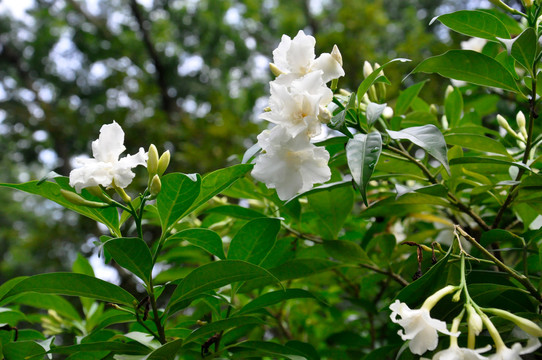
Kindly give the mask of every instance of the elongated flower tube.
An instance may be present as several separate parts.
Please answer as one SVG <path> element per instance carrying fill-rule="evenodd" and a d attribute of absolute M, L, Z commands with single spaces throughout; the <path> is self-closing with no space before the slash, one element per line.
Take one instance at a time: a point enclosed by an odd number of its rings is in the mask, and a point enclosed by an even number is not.
<path fill-rule="evenodd" d="M 142 147 L 136 155 L 129 155 L 119 159 L 120 154 L 125 151 L 124 140 L 124 133 L 121 127 L 115 122 L 101 126 L 99 138 L 92 142 L 92 150 L 94 158 L 78 158 L 74 161 L 80 166 L 70 172 L 70 186 L 74 187 L 76 191 L 80 193 L 82 188 L 93 186 L 98 186 L 124 188 L 128 186 L 132 181 L 135 175 L 131 169 L 139 165 L 146 166 L 147 154 Z"/>

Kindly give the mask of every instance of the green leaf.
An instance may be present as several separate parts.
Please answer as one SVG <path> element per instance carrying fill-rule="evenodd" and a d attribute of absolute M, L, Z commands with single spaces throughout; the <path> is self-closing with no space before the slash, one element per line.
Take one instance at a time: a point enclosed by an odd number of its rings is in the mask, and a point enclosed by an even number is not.
<path fill-rule="evenodd" d="M 43 359 L 46 353 L 44 348 L 35 342 L 31 341 L 19 341 L 15 342 L 4 344 L 2 349 L 2 345 L 0 345 L 0 349 L 4 351 L 3 352 L 4 360 L 19 360 L 28 359 L 32 358 Z"/>
<path fill-rule="evenodd" d="M 260 265 L 266 256 L 273 247 L 275 243 L 277 235 L 280 229 L 280 220 L 272 218 L 259 218 L 251 221 L 244 225 L 236 234 L 231 241 L 228 252 L 228 260 L 243 260 L 253 264 Z"/>
<path fill-rule="evenodd" d="M 201 181 L 201 189 L 197 198 L 190 207 L 183 215 L 184 217 L 212 198 L 226 189 L 239 179 L 241 178 L 253 168 L 254 164 L 240 164 L 217 170 L 206 175 L 205 175 Z"/>
<path fill-rule="evenodd" d="M 370 87 L 377 79 L 380 75 L 380 73 L 384 68 L 393 63 L 398 62 L 408 62 L 412 60 L 402 58 L 398 58 L 390 61 L 384 64 L 373 71 L 370 75 L 365 78 L 358 88 L 356 95 L 358 100 L 362 99 L 364 94 L 368 91 Z"/>
<path fill-rule="evenodd" d="M 454 88 L 452 92 L 448 94 L 445 100 L 445 113 L 447 120 L 450 124 L 450 128 L 456 127 L 461 117 L 463 110 L 463 99 L 461 93 L 458 88 Z"/>
<path fill-rule="evenodd" d="M 88 260 L 79 253 L 77 253 L 77 257 L 73 264 L 72 265 L 72 272 L 94 277 L 95 276 L 94 271 Z"/>
<path fill-rule="evenodd" d="M 10 297 L 23 293 L 32 292 L 46 294 L 52 294 L 87 297 L 114 303 L 123 304 L 132 307 L 133 303 L 136 299 L 129 293 L 125 290 L 117 286 L 102 280 L 82 274 L 68 273 L 49 273 L 47 274 L 41 274 L 29 277 L 21 281 L 1 298 L 2 301 Z"/>
<path fill-rule="evenodd" d="M 149 354 L 144 360 L 169 360 L 174 359 L 176 354 L 180 351 L 183 341 L 182 339 L 178 339 L 167 343 L 158 348 Z"/>
<path fill-rule="evenodd" d="M 179 220 L 195 201 L 200 193 L 201 179 L 198 174 L 189 176 L 179 173 L 170 173 L 161 178 L 162 186 L 161 190 L 157 197 L 156 204 L 159 213 L 163 231 L 166 231 Z"/>
<path fill-rule="evenodd" d="M 173 242 L 185 240 L 196 246 L 197 246 L 213 255 L 214 255 L 221 259 L 225 259 L 226 257 L 224 251 L 221 237 L 215 232 L 211 230 L 203 228 L 195 228 L 193 229 L 187 229 L 174 234 L 166 240 L 166 244 Z"/>
<path fill-rule="evenodd" d="M 459 33 L 466 35 L 485 39 L 497 42 L 496 37 L 509 39 L 510 35 L 505 25 L 496 17 L 488 13 L 476 10 L 461 10 L 455 12 L 439 16 L 432 20 L 431 23 L 437 19 L 443 24 L 449 28 Z"/>
<path fill-rule="evenodd" d="M 397 99 L 395 110 L 395 115 L 401 115 L 405 113 L 409 108 L 412 102 L 418 95 L 421 90 L 427 81 L 427 80 L 413 85 L 401 92 Z"/>
<path fill-rule="evenodd" d="M 256 356 L 261 357 L 262 354 L 267 355 L 273 355 L 272 358 L 285 358 L 291 360 L 308 360 L 307 356 L 302 352 L 292 347 L 285 346 L 274 342 L 256 341 L 247 341 L 236 345 L 240 348 L 247 348 L 256 350 L 257 351 L 240 352 L 236 355 L 241 355 L 234 358 L 237 359 L 246 359 L 251 358 Z"/>
<path fill-rule="evenodd" d="M 507 167 L 514 166 L 526 170 L 530 172 L 532 171 L 529 167 L 524 164 L 520 162 L 514 162 L 508 161 L 506 157 L 502 159 L 485 157 L 469 156 L 471 157 L 463 157 L 450 160 L 450 166 L 458 165 L 463 164 L 487 164 L 496 165 L 509 166 Z"/>
<path fill-rule="evenodd" d="M 489 231 L 482 233 L 479 243 L 485 247 L 487 247 L 494 243 L 505 244 L 505 243 L 512 244 L 517 247 L 524 247 L 524 242 L 522 238 L 508 231 L 500 229 L 494 229 Z"/>
<path fill-rule="evenodd" d="M 366 113 L 367 123 L 369 127 L 370 128 L 380 117 L 387 105 L 388 104 L 381 104 L 370 102 L 367 106 Z"/>
<path fill-rule="evenodd" d="M 246 325 L 257 324 L 264 324 L 263 320 L 252 316 L 238 316 L 212 322 L 201 327 L 197 329 L 193 332 L 185 339 L 184 344 L 185 345 L 189 343 L 202 338 L 210 334 L 214 334 L 221 331 L 242 326 Z"/>
<path fill-rule="evenodd" d="M 392 139 L 399 140 L 408 140 L 415 144 L 423 149 L 441 163 L 449 174 L 450 170 L 448 164 L 446 143 L 442 134 L 438 128 L 433 125 L 423 125 L 425 126 L 407 128 L 399 131 L 386 130 Z"/>
<path fill-rule="evenodd" d="M 57 354 L 72 354 L 82 352 L 111 351 L 115 353 L 130 354 L 138 355 L 139 354 L 149 354 L 149 348 L 137 342 L 125 343 L 115 341 L 101 341 L 99 342 L 92 342 L 68 346 L 61 346 L 52 348 L 48 353 Z"/>
<path fill-rule="evenodd" d="M 306 290 L 300 289 L 287 289 L 283 290 L 273 291 L 262 295 L 253 300 L 244 306 L 238 313 L 243 314 L 253 312 L 265 307 L 271 306 L 286 300 L 293 299 L 307 298 L 311 298 L 323 303 L 323 301 L 310 292 Z"/>
<path fill-rule="evenodd" d="M 354 264 L 365 263 L 365 264 L 372 263 L 370 259 L 364 250 L 357 244 L 351 241 L 343 240 L 329 240 L 324 242 L 324 248 L 327 254 L 333 258 L 339 261 L 346 263 Z"/>
<path fill-rule="evenodd" d="M 145 282 L 145 284 L 149 285 L 153 264 L 152 256 L 148 247 L 142 239 L 133 237 L 135 238 L 117 238 L 109 240 L 103 244 L 105 248 L 116 262 L 119 265 L 128 270 Z"/>
<path fill-rule="evenodd" d="M 203 265 L 197 268 L 185 277 L 177 287 L 171 296 L 168 308 L 180 301 L 194 296 L 200 293 L 240 281 L 245 281 L 255 279 L 265 279 L 277 283 L 281 282 L 276 277 L 266 270 L 260 267 L 241 260 L 222 260 Z"/>
<path fill-rule="evenodd" d="M 448 190 L 443 185 L 439 184 L 434 184 L 427 186 L 420 187 L 414 188 L 407 187 L 399 184 L 396 184 L 395 186 L 397 194 L 396 199 L 398 199 L 403 196 L 407 194 L 415 192 L 421 194 L 423 194 L 446 198 Z"/>
<path fill-rule="evenodd" d="M 112 207 L 102 208 L 92 208 L 73 204 L 61 195 L 60 190 L 62 189 L 70 191 L 74 191 L 69 185 L 69 179 L 66 177 L 56 177 L 55 180 L 57 183 L 46 181 L 45 182 L 33 181 L 21 184 L 6 184 L 0 183 L 0 187 L 7 187 L 44 197 L 80 214 L 90 218 L 107 226 L 113 234 L 120 234 L 119 225 L 119 216 L 116 208 Z M 81 196 L 88 200 L 101 202 L 101 200 L 91 195 L 87 190 L 83 189 Z"/>
<path fill-rule="evenodd" d="M 336 238 L 346 219 L 352 210 L 354 201 L 354 192 L 351 186 L 346 187 L 342 186 L 333 188 L 318 188 L 319 191 L 314 192 L 307 196 L 308 201 L 311 208 L 322 221 L 320 230 L 322 235 L 330 239 Z"/>
<path fill-rule="evenodd" d="M 437 73 L 442 76 L 458 80 L 466 81 L 471 83 L 484 86 L 495 87 L 519 93 L 521 93 L 512 75 L 497 61 L 487 56 L 471 50 L 451 50 L 443 54 L 428 58 L 418 65 L 411 73 L 425 72 L 426 73 Z"/>
<path fill-rule="evenodd" d="M 368 134 L 356 134 L 353 139 L 349 140 L 346 145 L 346 154 L 349 168 L 353 178 L 360 191 L 363 200 L 366 206 L 368 205 L 366 192 L 366 188 L 382 151 L 382 140 L 380 132 L 376 131 Z"/>
<path fill-rule="evenodd" d="M 466 148 L 480 151 L 485 152 L 494 153 L 503 155 L 511 157 L 502 143 L 486 136 L 474 134 L 448 134 L 444 136 L 444 137 L 447 144 L 452 145 L 457 145 Z"/>
<path fill-rule="evenodd" d="M 538 45 L 538 40 L 535 31 L 532 27 L 529 27 L 519 35 L 514 41 L 511 48 L 511 56 L 520 64 L 532 75 L 533 65 L 536 57 Z"/>
<path fill-rule="evenodd" d="M 40 296 L 36 296 L 35 294 L 27 293 L 19 295 L 10 301 L 11 303 L 29 306 L 40 309 L 49 310 L 55 310 L 59 314 L 73 320 L 81 320 L 79 314 L 72 304 L 65 299 L 57 295 L 51 294 L 40 294 Z"/>
<path fill-rule="evenodd" d="M 204 212 L 209 213 L 216 213 L 226 215 L 235 218 L 250 220 L 257 218 L 265 217 L 265 215 L 255 210 L 248 208 L 236 205 L 222 205 L 224 206 L 219 206 L 209 209 Z"/>
<path fill-rule="evenodd" d="M 441 125 L 436 116 L 429 112 L 421 111 L 412 111 L 405 116 L 400 123 L 403 128 L 418 126 L 431 124 L 438 127 Z M 395 128 L 399 130 L 399 127 Z M 390 129 L 393 130 L 395 129 Z"/>

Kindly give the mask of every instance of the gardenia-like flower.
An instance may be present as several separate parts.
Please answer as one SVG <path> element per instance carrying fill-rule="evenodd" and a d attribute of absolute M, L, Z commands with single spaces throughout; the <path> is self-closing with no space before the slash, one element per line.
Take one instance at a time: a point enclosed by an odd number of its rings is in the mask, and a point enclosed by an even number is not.
<path fill-rule="evenodd" d="M 74 187 L 79 194 L 82 188 L 100 185 L 106 187 L 115 186 L 119 188 L 126 188 L 131 182 L 135 175 L 131 170 L 134 167 L 141 165 L 146 166 L 147 154 L 142 147 L 136 155 L 129 155 L 119 160 L 120 154 L 125 151 L 124 140 L 124 133 L 121 127 L 115 121 L 111 124 L 103 125 L 100 130 L 100 134 L 98 139 L 92 142 L 92 150 L 94 158 L 79 158 L 75 159 L 76 164 L 81 166 L 71 171 L 69 178 L 70 186 Z"/>
<path fill-rule="evenodd" d="M 524 348 L 521 343 L 514 343 L 511 348 L 504 346 L 498 347 L 496 354 L 489 357 L 489 360 L 522 360 L 521 355 L 527 354 L 533 352 L 541 346 L 539 339 L 535 337 L 529 336 L 528 342 Z"/>
<path fill-rule="evenodd" d="M 322 75 L 324 83 L 345 75 L 344 71 L 338 60 L 341 58 L 337 48 L 333 55 L 329 53 L 322 54 L 315 60 L 315 45 L 316 41 L 314 37 L 306 35 L 301 29 L 296 36 L 292 40 L 288 35 L 283 35 L 280 43 L 277 48 L 273 51 L 273 59 L 274 63 L 279 70 L 286 74 L 291 73 L 297 76 L 302 76 L 310 72 L 320 70 L 324 73 Z"/>
<path fill-rule="evenodd" d="M 439 352 L 435 354 L 432 358 L 432 360 L 480 360 L 489 359 L 486 357 L 479 354 L 490 350 L 491 346 L 489 345 L 483 348 L 474 350 L 473 349 L 463 348 L 458 347 L 457 344 L 451 346 L 447 349 Z"/>
<path fill-rule="evenodd" d="M 446 323 L 440 320 L 431 318 L 429 311 L 425 306 L 420 309 L 411 310 L 406 304 L 397 300 L 389 306 L 393 313 L 390 316 L 392 321 L 400 325 L 405 329 L 398 332 L 403 340 L 410 340 L 409 347 L 413 354 L 421 355 L 428 350 L 434 350 L 438 344 L 438 336 L 437 331 L 452 336 L 458 336 L 459 332 L 453 333 L 447 330 Z M 398 314 L 402 319 L 397 319 Z"/>
<path fill-rule="evenodd" d="M 276 188 L 279 199 L 284 200 L 292 198 L 295 194 L 309 190 L 316 183 L 323 183 L 329 180 L 331 176 L 331 172 L 327 164 L 330 156 L 324 148 L 311 144 L 307 135 L 303 132 L 294 137 L 290 136 L 282 126 L 277 126 L 272 129 L 263 131 L 258 137 L 258 143 L 265 152 L 258 157 L 251 174 L 254 178 L 265 183 L 268 188 Z"/>

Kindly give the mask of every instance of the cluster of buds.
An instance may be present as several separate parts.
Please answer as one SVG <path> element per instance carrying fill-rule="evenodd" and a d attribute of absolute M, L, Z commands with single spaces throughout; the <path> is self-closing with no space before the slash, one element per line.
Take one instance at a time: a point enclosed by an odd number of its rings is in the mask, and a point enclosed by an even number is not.
<path fill-rule="evenodd" d="M 524 148 L 528 138 L 526 127 L 526 120 L 525 116 L 522 111 L 519 111 L 516 116 L 516 122 L 518 127 L 518 131 L 513 130 L 508 122 L 504 117 L 499 114 L 497 116 L 497 120 L 499 125 L 508 133 L 517 140 L 518 144 L 521 148 Z"/>
<path fill-rule="evenodd" d="M 377 83 L 371 86 L 368 91 L 368 99 L 373 102 L 379 103 L 385 101 L 387 94 L 386 87 L 385 83 L 381 82 L 377 82 Z M 381 67 L 378 63 L 374 63 L 374 67 L 366 60 L 363 67 L 363 74 L 365 78 L 369 77 L 373 72 L 375 70 Z M 384 72 L 381 69 L 377 77 L 384 76 Z"/>
<path fill-rule="evenodd" d="M 430 311 L 435 305 L 446 296 L 455 293 L 451 301 L 459 301 L 463 287 L 459 286 L 448 285 L 427 298 L 420 309 L 410 309 L 406 304 L 397 300 L 389 306 L 392 311 L 391 320 L 404 328 L 398 332 L 403 340 L 409 340 L 409 348 L 413 354 L 421 355 L 428 351 L 436 350 L 438 343 L 438 332 L 450 336 L 450 347 L 434 354 L 432 360 L 456 359 L 521 360 L 520 355 L 531 353 L 540 347 L 541 343 L 538 338 L 542 336 L 542 329 L 534 322 L 501 309 L 479 307 L 468 297 L 460 314 L 453 320 L 449 331 L 446 322 L 430 317 Z M 527 342 L 525 346 L 521 343 L 517 342 L 510 347 L 505 344 L 498 330 L 490 319 L 488 314 L 510 321 L 526 333 Z M 495 352 L 488 357 L 480 355 L 491 350 L 491 345 L 479 349 L 475 348 L 476 337 L 485 328 L 494 342 Z M 466 313 L 468 334 L 467 347 L 460 347 L 458 343 L 459 327 Z"/>
<path fill-rule="evenodd" d="M 161 182 L 160 178 L 164 173 L 169 165 L 170 159 L 170 154 L 169 150 L 165 151 L 160 157 L 158 151 L 154 144 L 151 144 L 148 152 L 147 169 L 149 177 L 148 183 L 148 187 L 150 194 L 150 199 L 155 199 L 161 189 Z"/>

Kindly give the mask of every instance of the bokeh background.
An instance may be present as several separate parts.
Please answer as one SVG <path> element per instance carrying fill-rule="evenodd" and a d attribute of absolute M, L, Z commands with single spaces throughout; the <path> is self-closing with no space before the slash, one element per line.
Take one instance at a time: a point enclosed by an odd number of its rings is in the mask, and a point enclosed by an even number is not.
<path fill-rule="evenodd" d="M 488 1 L 462 0 L 130 0 L 1 0 L 0 6 L 0 182 L 23 182 L 41 178 L 51 171 L 64 175 L 69 175 L 75 157 L 90 153 L 90 142 L 97 138 L 101 125 L 116 120 L 125 130 L 127 152 L 132 153 L 154 142 L 161 151 L 172 151 L 171 169 L 187 173 L 205 173 L 236 162 L 266 125 L 257 118 L 267 104 L 268 81 L 272 78 L 267 66 L 282 34 L 293 36 L 301 29 L 317 38 L 317 53 L 329 52 L 336 43 L 342 52 L 346 74 L 339 86 L 354 90 L 363 79 L 363 61 L 383 63 L 398 56 L 413 59 L 411 63 L 388 68 L 387 75 L 393 84 L 388 90 L 390 103 L 400 90 L 421 78 L 403 78 L 420 60 L 458 46 L 463 37 L 448 32 L 438 24 L 428 25 L 433 16 L 459 9 L 489 7 Z M 0 188 L 0 284 L 11 277 L 69 269 L 78 251 L 99 264 L 93 241 L 104 231 L 92 222 L 38 197 Z M 422 96 L 430 102 L 449 84 L 441 79 L 425 85 Z M 102 267 L 99 276 L 118 282 L 129 280 L 118 276 L 115 270 Z"/>

